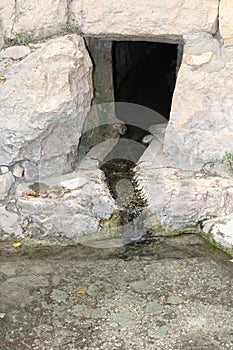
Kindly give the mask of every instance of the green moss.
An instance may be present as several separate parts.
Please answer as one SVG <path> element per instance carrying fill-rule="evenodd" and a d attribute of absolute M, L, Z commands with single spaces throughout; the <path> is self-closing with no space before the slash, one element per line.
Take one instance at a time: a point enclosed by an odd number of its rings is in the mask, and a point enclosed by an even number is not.
<path fill-rule="evenodd" d="M 67 23 L 61 27 L 61 33 L 66 35 L 69 34 L 77 33 L 78 34 L 82 34 L 79 28 L 76 26 L 72 24 Z"/>
<path fill-rule="evenodd" d="M 210 245 L 216 249 L 221 251 L 227 254 L 231 257 L 233 257 L 233 249 L 227 248 L 222 246 L 222 245 L 215 241 L 213 237 L 210 233 L 206 233 L 199 229 L 198 233 L 205 241 L 206 242 Z"/>
<path fill-rule="evenodd" d="M 15 45 L 27 45 L 31 42 L 33 41 L 33 32 L 29 31 L 25 31 L 27 32 L 23 32 L 15 33 L 13 38 L 10 38 L 4 37 L 4 44 L 8 46 Z"/>

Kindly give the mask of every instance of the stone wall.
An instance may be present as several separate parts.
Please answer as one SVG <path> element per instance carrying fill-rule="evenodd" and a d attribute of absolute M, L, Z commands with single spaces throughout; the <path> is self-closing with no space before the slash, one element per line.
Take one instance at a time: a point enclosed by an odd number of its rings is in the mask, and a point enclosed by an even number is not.
<path fill-rule="evenodd" d="M 110 1 L 102 0 L 98 1 L 92 0 L 72 0 L 70 7 L 71 16 L 69 20 L 79 26 L 84 34 L 90 36 L 98 36 L 114 38 L 141 38 L 156 40 L 169 40 L 182 39 L 182 36 L 194 30 L 203 31 L 211 33 L 215 33 L 217 28 L 218 8 L 219 0 L 209 0 L 205 1 L 199 0 L 168 0 L 164 1 L 156 0 L 146 0 L 138 2 L 131 0 Z"/>
<path fill-rule="evenodd" d="M 222 156 L 227 152 L 233 153 L 233 128 L 232 124 L 233 104 L 232 78 L 233 74 L 233 13 L 231 0 L 159 0 L 147 0 L 139 2 L 128 0 L 109 1 L 105 0 L 69 0 L 65 1 L 57 0 L 36 1 L 28 0 L 2 0 L 0 6 L 0 201 L 1 218 L 0 225 L 4 231 L 15 232 L 22 232 L 22 225 L 17 228 L 16 223 L 22 223 L 20 209 L 16 204 L 16 188 L 25 181 L 38 182 L 38 174 L 45 178 L 63 172 L 71 172 L 77 155 L 77 149 L 82 129 L 90 108 L 93 95 L 92 78 L 92 64 L 83 39 L 80 35 L 111 40 L 134 40 L 179 43 L 184 44 L 184 53 L 176 84 L 169 123 L 165 133 L 164 150 L 166 166 L 177 168 L 183 171 L 200 171 L 206 163 Z M 111 208 L 115 207 L 109 198 Z M 106 188 L 100 189 L 106 194 Z"/>

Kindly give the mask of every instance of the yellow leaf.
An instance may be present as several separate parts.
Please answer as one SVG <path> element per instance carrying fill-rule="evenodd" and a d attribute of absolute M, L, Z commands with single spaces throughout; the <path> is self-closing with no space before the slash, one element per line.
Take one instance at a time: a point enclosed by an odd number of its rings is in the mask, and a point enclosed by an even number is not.
<path fill-rule="evenodd" d="M 83 289 L 79 289 L 77 292 L 77 294 L 82 295 L 87 293 L 83 290 Z"/>
<path fill-rule="evenodd" d="M 11 245 L 16 248 L 21 246 L 21 243 L 20 242 L 16 242 Z"/>

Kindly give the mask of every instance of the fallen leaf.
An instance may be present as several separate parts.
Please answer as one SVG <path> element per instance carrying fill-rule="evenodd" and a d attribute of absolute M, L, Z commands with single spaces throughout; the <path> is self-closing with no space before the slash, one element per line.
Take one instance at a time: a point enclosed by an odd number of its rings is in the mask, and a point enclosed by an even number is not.
<path fill-rule="evenodd" d="M 11 245 L 16 248 L 21 246 L 22 244 L 20 242 L 16 242 Z"/>
<path fill-rule="evenodd" d="M 86 294 L 86 293 L 83 289 L 79 289 L 77 292 L 78 295 L 82 295 Z"/>
<path fill-rule="evenodd" d="M 28 344 L 26 342 L 22 341 L 22 343 L 21 341 L 22 345 L 26 346 L 27 348 L 32 349 L 32 347 Z"/>
<path fill-rule="evenodd" d="M 40 339 L 39 338 L 35 338 L 34 343 L 35 345 L 39 345 L 40 343 Z"/>

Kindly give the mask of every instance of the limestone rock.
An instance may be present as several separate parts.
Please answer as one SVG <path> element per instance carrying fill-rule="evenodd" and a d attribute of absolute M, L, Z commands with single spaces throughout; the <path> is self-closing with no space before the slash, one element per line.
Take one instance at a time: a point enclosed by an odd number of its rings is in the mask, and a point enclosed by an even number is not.
<path fill-rule="evenodd" d="M 5 49 L 0 52 L 0 59 L 5 59 L 10 58 L 8 59 L 18 60 L 26 57 L 31 51 L 29 47 L 22 45 L 14 46 L 12 46 Z"/>
<path fill-rule="evenodd" d="M 208 220 L 203 223 L 203 230 L 205 233 L 209 233 L 213 236 L 214 240 L 222 246 L 226 248 L 228 248 L 232 249 L 233 247 L 233 213 L 229 214 L 229 215 Z"/>
<path fill-rule="evenodd" d="M 19 236 L 22 234 L 22 230 L 19 224 L 19 217 L 16 213 L 12 213 L 8 211 L 2 206 L 0 206 L 0 229 L 1 229 L 8 234 Z"/>
<path fill-rule="evenodd" d="M 7 172 L 7 173 L 0 175 L 0 200 L 3 200 L 7 195 L 9 190 L 14 182 L 14 178 L 11 172 Z"/>
<path fill-rule="evenodd" d="M 1 23 L 0 25 L 0 49 L 3 47 L 4 43 L 4 37 L 3 32 L 1 27 Z"/>
<path fill-rule="evenodd" d="M 61 30 L 62 25 L 66 24 L 67 18 L 67 2 L 62 0 L 41 0 L 39 4 L 34 0 L 2 0 L 0 6 L 0 15 L 2 30 L 6 38 L 14 38 L 17 33 L 20 40 L 20 33 L 26 37 L 43 38 L 59 33 Z"/>
<path fill-rule="evenodd" d="M 184 49 L 184 57 L 178 75 L 172 103 L 170 118 L 165 135 L 164 149 L 167 165 L 185 170 L 194 171 L 200 170 L 204 164 L 215 159 L 220 158 L 227 152 L 233 152 L 233 128 L 232 124 L 233 102 L 233 87 L 231 83 L 231 79 L 233 72 L 233 48 L 229 47 L 227 48 L 219 46 L 219 42 L 207 33 L 193 33 L 184 37 L 186 43 Z M 187 61 L 187 57 L 192 57 L 192 64 Z"/>
<path fill-rule="evenodd" d="M 10 165 L 18 161 L 24 161 L 25 174 L 27 178 L 38 176 L 48 176 L 70 170 L 71 164 L 74 159 L 84 121 L 89 110 L 92 97 L 92 65 L 82 38 L 76 35 L 71 35 L 50 40 L 44 43 L 36 44 L 34 49 L 23 59 L 19 62 L 11 62 L 5 66 L 0 67 L 0 74 L 7 79 L 1 86 L 0 102 L 1 106 L 0 117 L 0 164 Z"/>
<path fill-rule="evenodd" d="M 199 0 L 194 1 L 192 0 L 180 1 L 174 0 L 165 1 L 154 0 L 134 1 L 132 0 L 106 1 L 85 0 L 81 2 L 78 0 L 73 0 L 70 6 L 71 18 L 73 18 L 73 23 L 77 24 L 85 35 L 93 35 L 97 36 L 106 35 L 113 35 L 121 37 L 135 37 L 139 38 L 148 37 L 160 37 L 170 39 L 174 39 L 192 31 L 197 29 L 203 31 L 214 33 L 216 31 L 216 27 L 218 12 L 218 0 L 209 0 L 205 1 Z"/>
<path fill-rule="evenodd" d="M 4 166 L 1 166 L 0 169 L 0 174 L 5 174 L 9 172 L 9 171 L 8 167 Z"/>
<path fill-rule="evenodd" d="M 60 232 L 64 235 L 70 238 L 76 238 L 84 234 L 90 234 L 98 232 L 100 220 L 108 219 L 117 208 L 103 180 L 103 171 L 97 170 L 82 170 L 77 173 L 76 172 L 56 178 L 48 179 L 48 188 L 45 192 L 32 186 L 25 184 L 19 185 L 17 191 L 18 198 L 17 207 L 21 216 L 21 224 L 26 234 L 34 235 L 49 234 Z M 45 184 L 40 185 L 45 187 Z"/>
<path fill-rule="evenodd" d="M 13 175 L 18 178 L 21 178 L 23 176 L 24 170 L 20 165 L 21 164 L 15 164 L 14 168 L 13 169 Z"/>
<path fill-rule="evenodd" d="M 232 1 L 230 0 L 222 0 L 220 1 L 219 14 L 219 27 L 220 33 L 224 40 L 224 43 L 226 46 L 233 45 L 233 25 L 232 21 L 233 15 L 233 10 Z"/>
<path fill-rule="evenodd" d="M 183 171 L 177 168 L 173 168 L 165 167 L 164 160 L 162 156 L 162 147 L 159 140 L 154 139 L 150 144 L 140 159 L 138 163 L 136 174 L 136 180 L 139 187 L 147 200 L 149 210 L 151 214 L 155 214 L 163 227 L 170 227 L 175 229 L 195 224 L 200 221 L 209 218 L 228 214 L 233 212 L 233 178 L 223 178 L 219 176 L 213 176 L 207 177 L 205 173 L 196 173 L 189 171 Z"/>
<path fill-rule="evenodd" d="M 213 52 L 205 52 L 205 53 L 198 55 L 189 55 L 185 54 L 184 57 L 185 62 L 190 65 L 197 66 L 199 66 L 206 63 L 210 62 L 213 56 Z"/>

